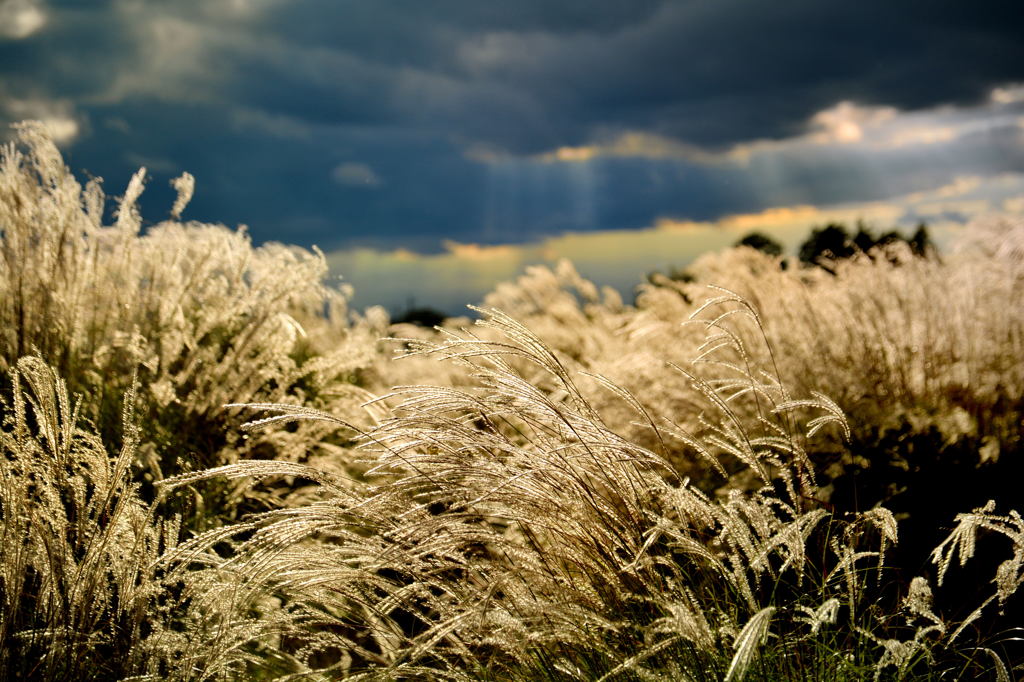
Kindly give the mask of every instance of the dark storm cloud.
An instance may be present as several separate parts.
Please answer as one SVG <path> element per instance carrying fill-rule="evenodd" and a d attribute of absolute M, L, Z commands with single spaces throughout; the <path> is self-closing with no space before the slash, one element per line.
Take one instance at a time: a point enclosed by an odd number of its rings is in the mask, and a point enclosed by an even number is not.
<path fill-rule="evenodd" d="M 325 130 L 315 135 L 283 139 L 233 119 L 218 107 L 207 105 L 153 107 L 143 102 L 94 109 L 95 118 L 106 121 L 118 115 L 131 122 L 122 128 L 114 126 L 82 139 L 69 151 L 69 166 L 103 176 L 109 194 L 120 194 L 134 168 L 145 164 L 152 179 L 140 202 L 145 216 L 157 221 L 166 217 L 174 197 L 167 180 L 188 169 L 197 179 L 196 193 L 185 213 L 186 218 L 246 225 L 256 241 L 274 240 L 333 247 L 339 244 L 378 246 L 400 243 L 425 251 L 437 250 L 445 236 L 469 239 L 482 211 L 477 200 L 482 194 L 475 165 L 468 162 L 450 144 L 399 131 L 384 135 L 367 131 Z M 337 181 L 337 169 L 345 164 L 364 165 L 378 177 L 379 185 L 373 192 Z M 146 140 L 156 130 L 162 131 L 159 145 Z M 118 157 L 108 154 L 111 149 L 130 150 Z"/>
<path fill-rule="evenodd" d="M 543 167 L 530 156 L 565 147 L 607 143 L 632 130 L 715 154 L 754 140 L 796 138 L 806 133 L 810 117 L 845 100 L 909 111 L 980 104 L 994 85 L 1024 81 L 1024 13 L 1014 2 L 972 6 L 960 2 L 862 3 L 619 0 L 430 1 L 223 0 L 21 3 L 46 15 L 46 22 L 17 38 L 0 39 L 0 117 L 7 122 L 31 115 L 61 124 L 70 165 L 106 177 L 108 192 L 119 193 L 137 165 L 147 165 L 153 178 L 143 204 L 159 220 L 173 199 L 166 180 L 186 169 L 199 181 L 187 218 L 249 224 L 255 238 L 335 245 L 399 245 L 436 250 L 443 238 L 494 243 L 530 239 L 562 231 L 641 227 L 666 214 L 702 219 L 796 201 L 866 200 L 948 181 L 955 145 L 943 147 L 944 158 L 929 157 L 933 151 L 817 151 L 800 145 L 752 158 L 749 164 L 707 163 L 695 158 L 615 157 L 585 168 Z M 964 136 L 960 172 L 981 173 L 1020 169 L 1020 140 L 1006 131 L 1006 152 L 980 155 Z M 991 135 L 980 146 L 995 149 Z"/>
<path fill-rule="evenodd" d="M 561 144 L 575 144 L 600 131 L 639 127 L 707 146 L 793 134 L 810 114 L 843 99 L 913 108 L 977 100 L 993 85 L 1024 78 L 1024 12 L 1012 3 L 998 3 L 971 11 L 956 2 L 882 3 L 754 3 L 732 0 L 721 2 L 565 2 L 469 3 L 465 2 L 287 3 L 268 15 L 268 21 L 293 38 L 292 47 L 315 47 L 358 57 L 381 67 L 374 87 L 364 81 L 368 74 L 357 67 L 347 72 L 355 88 L 339 88 L 353 97 L 383 94 L 399 119 L 442 126 L 526 154 Z M 407 89 L 390 87 L 410 72 L 439 88 L 452 105 L 432 116 L 431 85 Z M 499 100 L 518 103 L 511 113 L 522 118 L 521 126 L 510 126 L 484 103 Z M 286 64 L 300 80 L 309 74 L 297 53 Z M 308 110 L 312 118 L 335 105 L 322 101 Z M 321 76 L 328 72 L 309 64 Z"/>
<path fill-rule="evenodd" d="M 1000 5 L 1003 15 L 963 16 L 962 5 L 922 4 L 894 13 L 890 4 L 854 3 L 736 3 L 667 3 L 654 13 L 610 35 L 574 32 L 494 33 L 476 37 L 467 50 L 470 64 L 493 82 L 536 93 L 555 110 L 571 113 L 561 125 L 573 128 L 560 134 L 563 138 L 587 129 L 638 127 L 704 145 L 722 145 L 746 139 L 792 135 L 810 114 L 843 99 L 913 108 L 980 98 L 992 85 L 1024 75 L 1024 41 L 1020 41 L 1024 12 L 1008 3 Z M 526 138 L 519 143 L 528 149 L 535 143 Z"/>

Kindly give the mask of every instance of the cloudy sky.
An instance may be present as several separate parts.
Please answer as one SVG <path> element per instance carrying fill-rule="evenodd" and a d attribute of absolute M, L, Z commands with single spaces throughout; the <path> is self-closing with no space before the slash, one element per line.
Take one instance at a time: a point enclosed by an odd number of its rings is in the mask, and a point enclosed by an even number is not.
<path fill-rule="evenodd" d="M 134 169 L 144 165 L 152 178 L 141 204 L 154 223 L 166 217 L 174 198 L 168 181 L 187 169 L 197 178 L 197 191 L 183 218 L 246 226 L 256 242 L 275 240 L 323 247 L 337 272 L 356 285 L 359 304 L 381 302 L 395 310 L 409 300 L 454 309 L 528 264 L 568 255 L 586 275 L 627 289 L 642 271 L 682 264 L 697 252 L 729 244 L 750 229 L 760 229 L 794 245 L 810 226 L 831 218 L 910 226 L 921 220 L 949 230 L 986 211 L 1024 213 L 1024 10 L 1018 2 L 867 1 L 838 3 L 815 0 L 514 0 L 0 0 L 0 125 L 32 117 L 48 123 L 74 171 L 104 177 L 108 194 L 120 194 Z"/>

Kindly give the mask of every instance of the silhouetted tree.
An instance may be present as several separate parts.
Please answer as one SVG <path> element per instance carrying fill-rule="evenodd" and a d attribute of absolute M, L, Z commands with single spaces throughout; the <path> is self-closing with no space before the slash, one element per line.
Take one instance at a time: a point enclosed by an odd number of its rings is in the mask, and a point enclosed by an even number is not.
<path fill-rule="evenodd" d="M 866 253 L 877 244 L 877 240 L 871 232 L 870 228 L 862 223 L 858 223 L 858 230 L 853 239 L 853 244 L 861 251 Z"/>
<path fill-rule="evenodd" d="M 409 308 L 403 313 L 394 319 L 392 323 L 407 323 L 425 327 L 432 327 L 441 325 L 447 316 L 435 309 L 424 307 Z"/>
<path fill-rule="evenodd" d="M 778 242 L 770 237 L 760 232 L 752 232 L 734 244 L 735 247 L 746 246 L 763 252 L 771 256 L 781 256 L 783 251 L 782 245 Z"/>
<path fill-rule="evenodd" d="M 884 247 L 894 243 L 905 242 L 906 240 L 900 233 L 894 230 L 888 231 L 877 237 L 873 233 L 869 227 L 858 221 L 858 231 L 853 239 L 853 243 L 857 250 L 866 254 L 876 247 Z"/>
<path fill-rule="evenodd" d="M 913 253 L 918 257 L 927 258 L 936 256 L 937 250 L 934 243 L 931 239 L 929 232 L 925 223 L 920 222 L 915 232 L 908 242 Z"/>
<path fill-rule="evenodd" d="M 848 258 L 860 253 L 866 254 L 874 258 L 880 252 L 871 250 L 899 243 L 908 243 L 913 254 L 918 257 L 934 257 L 936 253 L 935 247 L 929 236 L 926 225 L 922 222 L 909 240 L 896 230 L 890 230 L 877 237 L 865 223 L 858 221 L 856 233 L 851 238 L 845 226 L 839 223 L 832 223 L 820 228 L 814 228 L 808 238 L 800 247 L 799 256 L 801 262 L 821 267 L 831 272 L 828 262 Z"/>
<path fill-rule="evenodd" d="M 839 223 L 830 223 L 820 228 L 814 228 L 808 238 L 801 246 L 799 252 L 799 258 L 801 262 L 822 267 L 830 271 L 826 264 L 828 260 L 833 260 L 849 258 L 857 252 L 857 247 L 852 240 L 845 226 Z"/>

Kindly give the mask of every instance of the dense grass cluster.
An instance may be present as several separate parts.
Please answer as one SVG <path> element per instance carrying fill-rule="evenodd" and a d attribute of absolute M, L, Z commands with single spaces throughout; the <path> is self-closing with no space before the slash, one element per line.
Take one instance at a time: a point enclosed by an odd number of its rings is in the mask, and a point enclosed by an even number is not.
<path fill-rule="evenodd" d="M 254 248 L 242 231 L 180 221 L 194 183 L 184 174 L 169 219 L 142 231 L 137 205 L 145 171 L 134 177 L 108 226 L 98 180 L 81 187 L 39 126 L 28 124 L 0 159 L 0 363 L 4 367 L 0 463 L 0 677 L 11 679 L 861 680 L 1014 678 L 1023 664 L 1019 588 L 1024 579 L 1024 523 L 1017 510 L 1024 408 L 1024 226 L 998 222 L 972 226 L 960 244 L 940 257 L 897 241 L 841 261 L 806 267 L 745 247 L 707 256 L 691 266 L 692 282 L 653 277 L 630 303 L 580 277 L 567 262 L 499 286 L 469 320 L 450 320 L 436 329 L 389 323 L 381 310 L 348 311 L 345 290 L 328 286 L 320 254 L 275 244 Z"/>

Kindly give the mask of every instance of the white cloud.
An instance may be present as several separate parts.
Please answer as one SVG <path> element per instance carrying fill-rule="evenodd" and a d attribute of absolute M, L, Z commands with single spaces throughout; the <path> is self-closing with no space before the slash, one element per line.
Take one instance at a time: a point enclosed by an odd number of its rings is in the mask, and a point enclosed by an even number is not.
<path fill-rule="evenodd" d="M 809 123 L 816 130 L 810 135 L 814 141 L 825 144 L 835 143 L 846 144 L 861 142 L 865 136 L 865 130 L 876 130 L 897 117 L 898 111 L 891 107 L 863 107 L 851 102 L 844 101 L 829 109 L 818 112 L 812 116 Z"/>
<path fill-rule="evenodd" d="M 43 123 L 56 143 L 60 145 L 68 144 L 76 138 L 81 132 L 80 122 L 70 101 L 61 99 L 51 100 L 41 98 L 33 99 L 4 99 L 0 91 L 0 109 L 6 117 L 12 120 L 37 120 Z"/>
<path fill-rule="evenodd" d="M 232 126 L 241 131 L 256 131 L 284 139 L 303 140 L 309 140 L 314 132 L 312 126 L 294 117 L 271 114 L 253 108 L 237 107 L 231 113 Z"/>
<path fill-rule="evenodd" d="M 905 111 L 889 106 L 865 105 L 850 101 L 842 101 L 809 117 L 803 133 L 789 138 L 755 140 L 739 143 L 723 151 L 704 150 L 680 141 L 645 132 L 626 131 L 613 138 L 597 140 L 585 145 L 559 147 L 530 158 L 535 161 L 545 163 L 577 163 L 612 157 L 629 157 L 649 159 L 675 159 L 702 164 L 732 164 L 745 167 L 755 157 L 831 154 L 862 154 L 948 144 L 970 134 L 1020 126 L 1023 120 L 1019 106 L 1024 102 L 1024 85 L 1011 85 L 993 89 L 988 100 L 982 104 L 964 107 L 947 106 L 917 111 Z M 472 154 L 471 159 L 492 163 L 502 162 L 508 155 L 496 154 L 484 155 Z"/>
<path fill-rule="evenodd" d="M 214 97 L 223 76 L 213 65 L 219 63 L 210 57 L 210 51 L 217 43 L 218 37 L 223 44 L 229 40 L 230 34 L 171 16 L 157 14 L 148 7 L 121 4 L 120 8 L 128 25 L 138 38 L 139 52 L 123 60 L 109 87 L 95 98 L 102 102 L 118 102 L 134 95 L 142 94 L 169 100 L 197 101 Z"/>
<path fill-rule="evenodd" d="M 66 144 L 78 136 L 80 129 L 78 123 L 73 118 L 57 117 L 42 118 L 42 122 L 49 132 L 53 139 L 58 144 Z"/>
<path fill-rule="evenodd" d="M 38 31 L 47 23 L 47 16 L 40 3 L 32 0 L 0 0 L 0 36 L 13 39 L 25 39 Z"/>
<path fill-rule="evenodd" d="M 1015 84 L 1006 86 L 994 88 L 990 95 L 991 101 L 997 104 L 1011 104 L 1024 102 L 1024 85 L 1020 84 Z"/>
<path fill-rule="evenodd" d="M 978 106 L 959 108 L 949 106 L 920 111 L 907 112 L 885 106 L 865 106 L 846 100 L 813 115 L 808 121 L 808 133 L 780 140 L 757 140 L 735 145 L 724 154 L 732 161 L 744 165 L 756 157 L 832 154 L 854 154 L 863 155 L 900 150 L 911 152 L 920 147 L 936 147 L 954 142 L 967 135 L 981 131 L 1012 126 L 1016 118 L 1004 110 L 1017 101 L 993 96 L 990 101 Z"/>
<path fill-rule="evenodd" d="M 360 187 L 367 188 L 374 188 L 382 185 L 382 180 L 374 170 L 366 164 L 354 162 L 347 162 L 341 164 L 334 168 L 331 174 L 332 179 L 337 183 L 344 186 Z"/>
<path fill-rule="evenodd" d="M 233 72 L 235 59 L 241 55 L 270 52 L 280 49 L 280 39 L 272 35 L 254 35 L 252 27 L 260 21 L 264 12 L 282 0 L 179 0 L 175 2 L 152 0 L 115 0 L 114 7 L 117 22 L 131 34 L 136 50 L 121 57 L 107 88 L 91 97 L 96 103 L 116 103 L 138 95 L 176 102 L 223 102 L 228 83 L 237 74 Z"/>

